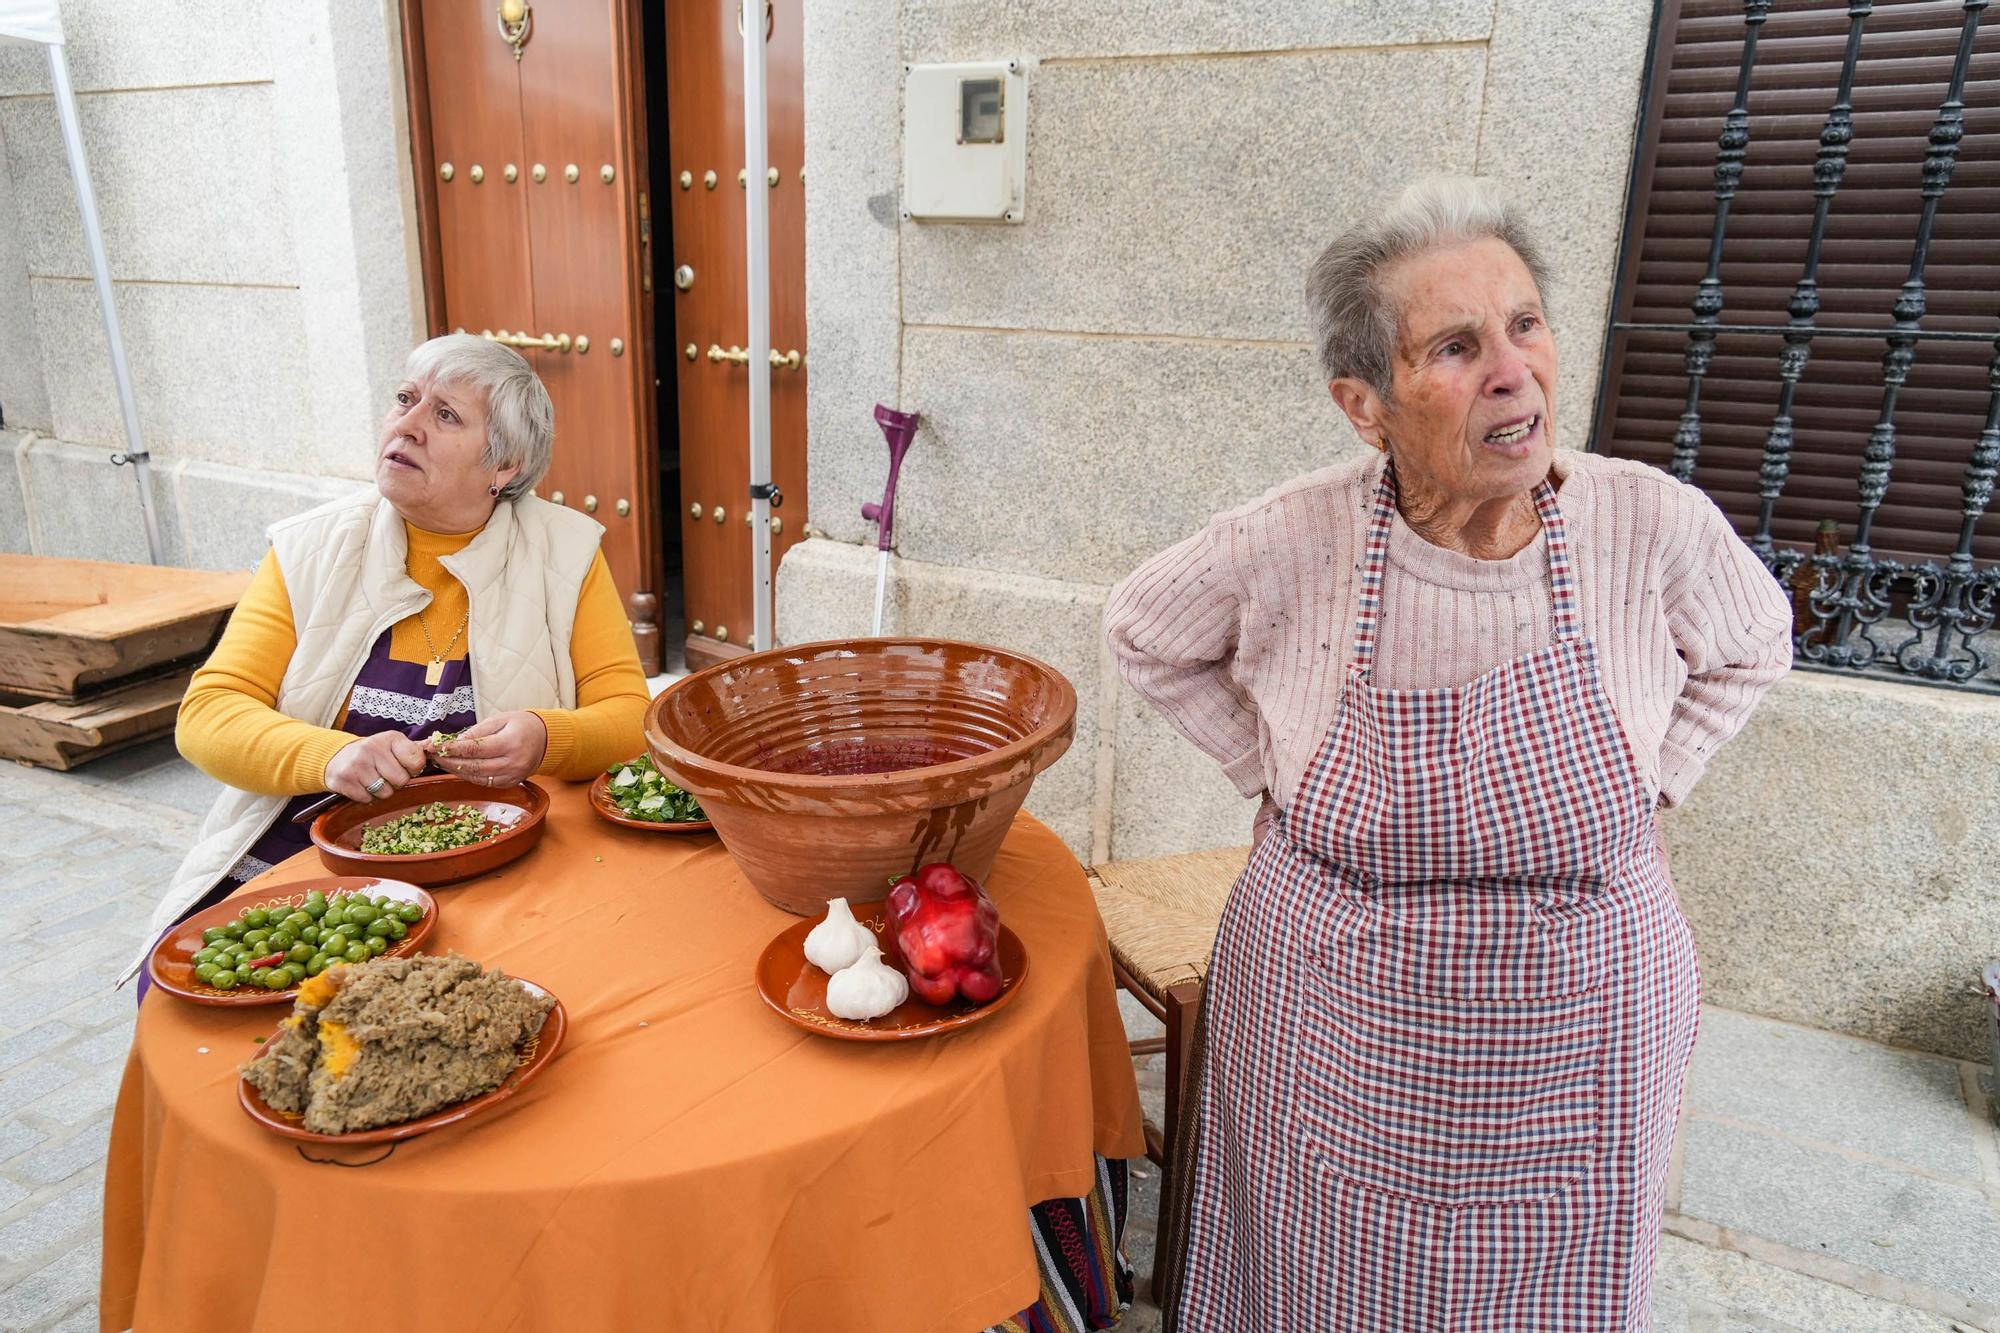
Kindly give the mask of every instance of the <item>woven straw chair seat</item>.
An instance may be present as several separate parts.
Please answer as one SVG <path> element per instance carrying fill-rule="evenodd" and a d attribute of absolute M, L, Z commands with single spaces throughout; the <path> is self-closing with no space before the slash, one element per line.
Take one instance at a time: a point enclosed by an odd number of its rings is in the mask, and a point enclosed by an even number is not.
<path fill-rule="evenodd" d="M 1156 999 L 1164 1003 L 1171 985 L 1204 979 L 1225 899 L 1248 861 L 1249 846 L 1111 863 L 1091 867 L 1090 877 L 1113 954 L 1126 971 Z"/>

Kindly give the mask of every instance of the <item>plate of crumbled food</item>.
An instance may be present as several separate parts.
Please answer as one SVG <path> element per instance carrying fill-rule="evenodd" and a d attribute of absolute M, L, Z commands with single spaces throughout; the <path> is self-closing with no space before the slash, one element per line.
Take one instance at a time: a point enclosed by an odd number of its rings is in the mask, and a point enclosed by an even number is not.
<path fill-rule="evenodd" d="M 587 794 L 593 811 L 606 821 L 625 827 L 668 833 L 688 833 L 710 831 L 713 827 L 696 798 L 661 774 L 645 754 L 614 765 L 591 783 Z"/>
<path fill-rule="evenodd" d="M 542 987 L 453 954 L 391 958 L 325 972 L 300 986 L 293 1010 L 241 1071 L 238 1100 L 250 1116 L 272 1132 L 303 1143 L 373 1143 L 401 1141 L 496 1110 L 546 1067 L 562 1043 L 568 1022 L 561 1003 Z"/>
<path fill-rule="evenodd" d="M 541 840 L 550 798 L 531 781 L 494 789 L 457 776 L 420 777 L 367 803 L 341 802 L 314 819 L 309 833 L 325 867 L 339 875 L 384 875 L 426 886 L 455 882 L 482 874 L 523 856 Z"/>

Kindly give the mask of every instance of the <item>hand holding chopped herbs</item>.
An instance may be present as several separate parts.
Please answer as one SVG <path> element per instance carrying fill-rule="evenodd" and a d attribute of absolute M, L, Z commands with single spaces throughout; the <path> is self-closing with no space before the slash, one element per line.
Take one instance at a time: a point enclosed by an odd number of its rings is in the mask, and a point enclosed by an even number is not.
<path fill-rule="evenodd" d="M 504 831 L 476 807 L 433 802 L 364 829 L 360 851 L 374 855 L 401 855 L 430 853 L 468 846 L 488 839 Z"/>
<path fill-rule="evenodd" d="M 654 766 L 648 755 L 640 756 L 608 769 L 610 794 L 622 813 L 630 818 L 665 823 L 701 821 L 707 819 L 695 797 L 666 779 Z"/>
<path fill-rule="evenodd" d="M 202 946 L 192 957 L 196 979 L 206 987 L 226 992 L 242 988 L 284 991 L 336 965 L 362 962 L 380 955 L 407 936 L 410 927 L 424 919 L 422 905 L 383 896 L 337 895 L 330 899 L 316 888 L 296 907 L 279 906 L 242 908 L 235 922 L 203 931 Z"/>

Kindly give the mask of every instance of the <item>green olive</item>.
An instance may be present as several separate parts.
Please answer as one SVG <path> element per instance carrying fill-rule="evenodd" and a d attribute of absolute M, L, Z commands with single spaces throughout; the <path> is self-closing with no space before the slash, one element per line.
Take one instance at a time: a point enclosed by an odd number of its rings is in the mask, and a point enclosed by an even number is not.
<path fill-rule="evenodd" d="M 377 910 L 390 908 L 393 904 L 393 900 L 384 895 L 377 895 L 372 901 Z"/>
<path fill-rule="evenodd" d="M 400 941 L 406 938 L 409 932 L 408 927 L 400 920 L 392 917 L 386 919 L 389 927 L 389 938 L 393 941 Z"/>
<path fill-rule="evenodd" d="M 319 942 L 321 935 L 320 928 L 316 925 L 309 925 L 300 930 L 299 937 L 301 942 L 315 945 Z"/>
<path fill-rule="evenodd" d="M 332 906 L 321 916 L 319 922 L 322 928 L 326 928 L 338 926 L 347 920 L 346 908 L 342 906 Z"/>
<path fill-rule="evenodd" d="M 212 945 L 227 937 L 225 930 L 220 927 L 211 927 L 203 930 L 201 938 L 204 945 Z"/>
<path fill-rule="evenodd" d="M 359 902 L 350 905 L 347 910 L 346 917 L 348 921 L 359 923 L 364 926 L 376 919 L 380 912 L 374 905 L 366 902 Z"/>
<path fill-rule="evenodd" d="M 205 947 L 193 953 L 192 962 L 196 967 L 213 962 L 221 953 L 213 947 Z"/>
<path fill-rule="evenodd" d="M 424 916 L 424 910 L 421 904 L 414 902 L 405 902 L 396 905 L 393 910 L 395 915 L 403 922 L 407 924 L 413 924 L 422 920 Z"/>
<path fill-rule="evenodd" d="M 225 937 L 233 941 L 242 939 L 248 929 L 240 920 L 228 924 L 222 928 Z"/>
<path fill-rule="evenodd" d="M 294 911 L 285 918 L 282 925 L 295 933 L 313 924 L 313 918 L 308 914 L 301 911 Z"/>
<path fill-rule="evenodd" d="M 287 958 L 289 962 L 305 963 L 318 952 L 313 945 L 301 942 L 291 947 L 287 952 Z"/>
<path fill-rule="evenodd" d="M 269 912 L 261 908 L 253 908 L 244 910 L 242 918 L 247 928 L 254 929 L 266 926 L 269 922 Z"/>
<path fill-rule="evenodd" d="M 218 990 L 227 991 L 235 989 L 239 983 L 238 974 L 232 969 L 222 969 L 215 973 L 209 984 Z"/>
<path fill-rule="evenodd" d="M 306 964 L 307 976 L 318 976 L 328 965 L 328 960 L 325 954 L 315 952 Z"/>
<path fill-rule="evenodd" d="M 359 963 L 365 961 L 372 956 L 371 951 L 364 944 L 356 943 L 349 946 L 345 952 L 345 959 L 351 963 Z"/>
<path fill-rule="evenodd" d="M 392 927 L 400 924 L 392 918 L 378 918 L 367 926 L 366 935 L 370 937 L 393 938 Z"/>
<path fill-rule="evenodd" d="M 282 968 L 268 969 L 260 984 L 267 990 L 272 991 L 283 990 L 294 984 L 290 972 Z"/>
<path fill-rule="evenodd" d="M 206 984 L 212 984 L 215 977 L 221 970 L 212 963 L 205 963 L 195 967 L 195 977 Z"/>
<path fill-rule="evenodd" d="M 288 929 L 280 929 L 273 932 L 266 943 L 271 951 L 281 951 L 288 950 L 298 943 L 298 937 L 295 932 Z"/>
<path fill-rule="evenodd" d="M 389 944 L 387 937 L 370 935 L 365 942 L 365 952 L 370 956 L 379 956 L 387 951 Z"/>
<path fill-rule="evenodd" d="M 242 937 L 242 942 L 253 947 L 261 944 L 270 938 L 272 933 L 268 928 L 259 927 L 247 930 Z"/>

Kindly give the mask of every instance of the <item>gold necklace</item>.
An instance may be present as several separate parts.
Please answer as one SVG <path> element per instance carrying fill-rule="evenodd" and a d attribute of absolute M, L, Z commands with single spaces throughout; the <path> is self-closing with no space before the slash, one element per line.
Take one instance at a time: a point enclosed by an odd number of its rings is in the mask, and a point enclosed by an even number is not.
<path fill-rule="evenodd" d="M 444 667 L 444 653 L 449 653 L 469 624 L 469 606 L 468 612 L 442 653 L 437 650 L 431 637 L 422 610 L 417 612 L 420 628 L 430 653 L 430 660 L 425 672 L 425 684 L 432 686 L 440 685 Z"/>

